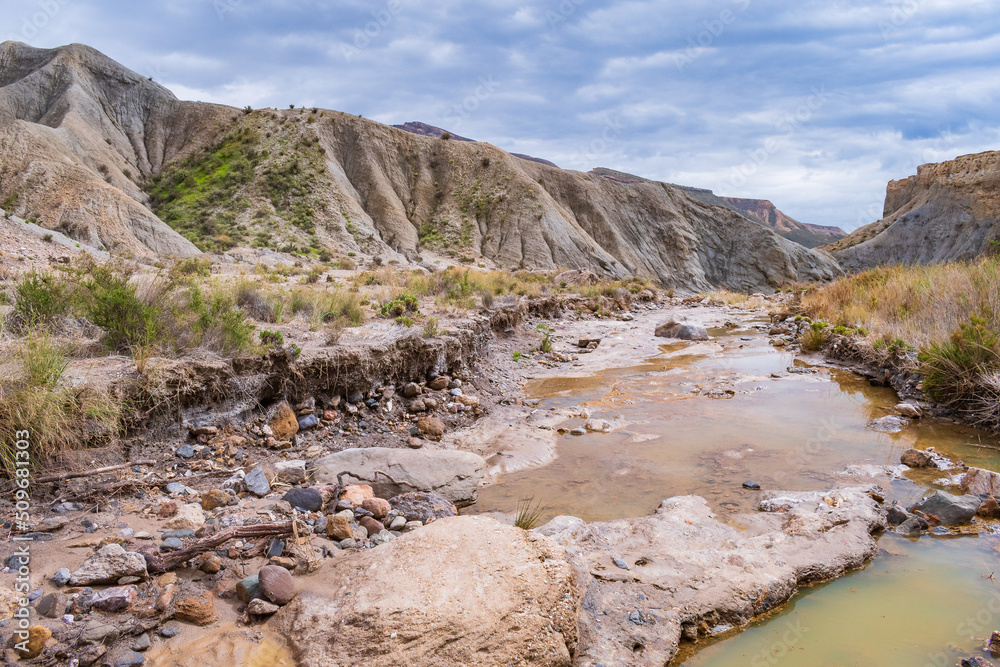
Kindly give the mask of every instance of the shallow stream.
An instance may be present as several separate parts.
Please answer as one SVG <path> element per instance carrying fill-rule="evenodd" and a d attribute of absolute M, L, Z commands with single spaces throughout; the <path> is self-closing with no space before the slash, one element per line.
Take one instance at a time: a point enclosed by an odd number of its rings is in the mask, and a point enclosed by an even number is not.
<path fill-rule="evenodd" d="M 666 497 L 690 494 L 705 497 L 721 518 L 754 510 L 760 493 L 742 488 L 750 480 L 765 489 L 816 490 L 839 485 L 881 483 L 888 499 L 908 505 L 945 482 L 940 471 L 906 471 L 898 477 L 846 475 L 849 466 L 896 466 L 905 449 L 932 447 L 952 460 L 1000 471 L 1000 440 L 970 428 L 919 419 L 895 435 L 867 429 L 870 420 L 890 414 L 898 398 L 890 388 L 871 387 L 867 380 L 849 371 L 813 366 L 768 343 L 766 336 L 748 326 L 746 330 L 711 330 L 712 342 L 664 344 L 659 355 L 638 366 L 608 370 L 583 378 L 549 378 L 530 382 L 525 393 L 539 400 L 538 411 L 576 406 L 616 426 L 610 434 L 562 435 L 557 459 L 546 466 L 505 475 L 499 482 L 482 490 L 472 512 L 513 511 L 519 499 L 533 498 L 545 508 L 543 520 L 562 513 L 596 521 L 647 515 Z M 959 657 L 980 655 L 981 639 L 1000 627 L 1000 583 L 989 578 L 991 570 L 1000 575 L 999 539 L 991 535 L 909 539 L 890 533 L 880 537 L 880 553 L 868 567 L 841 579 L 804 590 L 778 612 L 732 636 L 702 642 L 671 663 L 690 665 L 954 665 Z M 571 429 L 585 423 L 582 416 L 563 425 Z"/>

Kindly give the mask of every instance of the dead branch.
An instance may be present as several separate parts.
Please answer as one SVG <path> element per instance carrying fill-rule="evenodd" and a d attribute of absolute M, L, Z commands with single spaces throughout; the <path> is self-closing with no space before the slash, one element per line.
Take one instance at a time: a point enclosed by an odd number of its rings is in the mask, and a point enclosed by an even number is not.
<path fill-rule="evenodd" d="M 137 465 L 154 465 L 158 462 L 155 460 L 141 460 L 120 464 L 79 472 L 68 472 L 40 477 L 36 479 L 36 483 L 44 483 L 60 481 L 77 478 L 97 475 L 122 469 Z"/>
<path fill-rule="evenodd" d="M 148 571 L 152 573 L 161 573 L 166 572 L 185 563 L 192 558 L 205 552 L 212 550 L 233 539 L 269 537 L 288 535 L 293 533 L 293 521 L 279 523 L 261 524 L 250 526 L 238 526 L 221 531 L 211 536 L 202 539 L 187 547 L 176 552 L 161 556 L 156 553 L 153 547 L 147 547 L 139 551 L 145 556 Z"/>

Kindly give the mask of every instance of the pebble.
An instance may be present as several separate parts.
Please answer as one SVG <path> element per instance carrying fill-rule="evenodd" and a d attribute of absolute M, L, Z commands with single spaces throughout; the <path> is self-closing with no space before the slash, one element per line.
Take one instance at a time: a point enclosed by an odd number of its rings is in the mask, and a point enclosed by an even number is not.
<path fill-rule="evenodd" d="M 757 483 L 753 481 L 745 481 L 742 485 L 743 488 L 753 490 L 760 490 L 761 486 Z"/>
<path fill-rule="evenodd" d="M 164 540 L 160 546 L 160 551 L 174 551 L 179 550 L 183 548 L 183 544 L 179 538 L 173 537 L 169 537 Z"/>
<path fill-rule="evenodd" d="M 71 576 L 71 571 L 67 568 L 59 568 L 50 579 L 53 584 L 58 587 L 64 586 L 69 580 Z"/>
<path fill-rule="evenodd" d="M 193 537 L 196 532 L 192 529 L 170 529 L 162 532 L 163 539 L 176 538 L 184 539 Z"/>
<path fill-rule="evenodd" d="M 261 466 L 257 466 L 251 472 L 247 474 L 243 480 L 244 485 L 249 492 L 260 497 L 267 495 L 271 489 L 270 484 L 264 471 Z"/>
<path fill-rule="evenodd" d="M 188 459 L 192 458 L 195 454 L 193 446 L 189 444 L 185 444 L 177 448 L 176 453 L 177 456 L 184 459 Z"/>
<path fill-rule="evenodd" d="M 586 429 L 577 427 L 569 431 L 570 435 L 577 436 L 582 436 L 587 434 Z"/>
<path fill-rule="evenodd" d="M 285 547 L 285 542 L 279 539 L 274 539 L 270 544 L 266 555 L 268 558 L 272 558 L 281 556 L 284 551 Z"/>
<path fill-rule="evenodd" d="M 318 420 L 314 413 L 299 417 L 298 420 L 299 430 L 302 431 L 314 428 L 318 425 Z"/>
<path fill-rule="evenodd" d="M 354 539 L 347 538 L 338 542 L 337 545 L 340 549 L 349 549 L 354 548 L 358 545 Z"/>
<path fill-rule="evenodd" d="M 279 606 L 260 598 L 257 598 L 250 601 L 247 609 L 248 613 L 255 615 L 268 615 L 276 613 L 280 608 Z"/>
<path fill-rule="evenodd" d="M 151 641 L 148 633 L 143 633 L 137 637 L 132 647 L 133 650 L 141 652 L 147 650 L 149 647 L 150 649 Z"/>
<path fill-rule="evenodd" d="M 282 499 L 287 502 L 294 508 L 312 512 L 321 511 L 323 504 L 323 500 L 322 493 L 317 489 L 309 487 L 307 488 L 293 488 L 286 492 Z"/>
<path fill-rule="evenodd" d="M 402 530 L 406 526 L 407 522 L 405 518 L 401 516 L 397 516 L 390 522 L 390 530 L 396 530 L 394 531 Z"/>
<path fill-rule="evenodd" d="M 160 630 L 160 635 L 165 638 L 171 638 L 176 636 L 180 633 L 176 628 L 170 627 L 165 627 Z"/>
<path fill-rule="evenodd" d="M 143 665 L 145 662 L 145 657 L 139 653 L 132 651 L 128 651 L 114 663 L 115 667 L 137 667 Z"/>
<path fill-rule="evenodd" d="M 459 388 L 454 388 L 449 391 L 450 395 L 457 397 L 463 395 L 463 391 Z"/>
<path fill-rule="evenodd" d="M 271 565 L 266 565 L 259 571 L 258 578 L 260 590 L 263 597 L 278 605 L 284 605 L 291 601 L 295 593 L 294 583 L 290 573 L 282 567 Z"/>
<path fill-rule="evenodd" d="M 244 602 L 248 602 L 259 595 L 259 579 L 258 575 L 252 575 L 243 579 L 237 583 L 236 590 L 237 598 Z"/>
<path fill-rule="evenodd" d="M 617 557 L 613 557 L 613 562 L 617 567 L 624 570 L 628 570 L 630 569 L 628 565 L 625 561 Z"/>
<path fill-rule="evenodd" d="M 166 485 L 165 489 L 168 494 L 195 494 L 196 491 L 185 485 L 179 482 L 171 482 Z"/>

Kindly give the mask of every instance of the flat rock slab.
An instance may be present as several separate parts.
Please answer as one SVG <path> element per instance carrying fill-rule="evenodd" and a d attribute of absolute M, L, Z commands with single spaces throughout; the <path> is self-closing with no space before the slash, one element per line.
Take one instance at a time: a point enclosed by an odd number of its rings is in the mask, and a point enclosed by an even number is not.
<path fill-rule="evenodd" d="M 577 597 L 572 570 L 562 548 L 541 535 L 504 525 L 483 516 L 448 517 L 380 547 L 340 556 L 323 573 L 328 591 L 318 582 L 300 593 L 272 619 L 271 625 L 290 642 L 300 665 L 419 665 L 426 667 L 533 665 L 545 667 L 569 667 L 576 642 Z M 343 595 L 342 582 L 350 582 L 351 596 Z"/>
<path fill-rule="evenodd" d="M 667 664 L 676 654 L 682 634 L 714 634 L 738 627 L 786 602 L 801 585 L 837 577 L 864 564 L 878 551 L 872 533 L 886 526 L 886 512 L 872 496 L 878 495 L 877 487 L 853 487 L 827 492 L 769 492 L 762 502 L 763 512 L 735 517 L 743 531 L 717 520 L 702 497 L 686 496 L 664 500 L 653 516 L 582 525 L 563 516 L 564 531 L 545 530 L 566 547 L 571 563 L 579 570 L 583 596 L 578 624 L 580 635 L 573 665 L 592 667 L 599 665 Z"/>
<path fill-rule="evenodd" d="M 416 491 L 437 493 L 460 508 L 475 502 L 487 462 L 480 456 L 466 452 L 447 450 L 372 448 L 348 449 L 317 460 L 315 478 L 316 485 L 337 484 L 337 474 L 347 471 L 352 474 L 344 476 L 344 483 L 362 482 L 371 485 L 377 497 L 390 498 L 400 494 Z M 387 473 L 392 479 L 380 474 L 376 471 Z"/>

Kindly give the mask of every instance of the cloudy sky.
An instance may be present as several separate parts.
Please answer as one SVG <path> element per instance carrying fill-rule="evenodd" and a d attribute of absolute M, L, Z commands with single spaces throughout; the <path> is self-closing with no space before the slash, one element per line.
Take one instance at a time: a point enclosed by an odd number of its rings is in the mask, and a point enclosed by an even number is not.
<path fill-rule="evenodd" d="M 537 0 L 364 0 L 160 0 L 140 3 L 93 0 L 5 0 L 0 36 L 44 47 L 83 42 L 171 88 L 179 97 L 253 107 L 300 105 L 337 109 L 394 124 L 417 119 L 509 150 L 548 158 L 563 167 L 584 170 L 604 166 L 664 181 L 709 188 L 723 195 L 767 198 L 798 220 L 852 229 L 880 217 L 886 181 L 914 173 L 916 165 L 1000 147 L 1000 14 L 989 0 L 911 0 L 862 2 L 853 0 Z"/>

